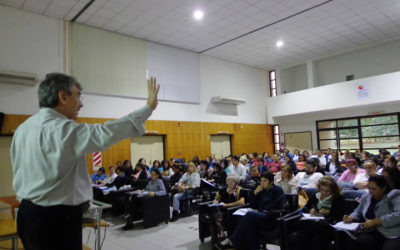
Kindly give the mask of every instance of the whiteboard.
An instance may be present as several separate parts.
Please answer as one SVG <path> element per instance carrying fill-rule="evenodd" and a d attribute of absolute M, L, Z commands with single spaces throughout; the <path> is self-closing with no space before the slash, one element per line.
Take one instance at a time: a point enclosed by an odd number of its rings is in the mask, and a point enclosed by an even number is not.
<path fill-rule="evenodd" d="M 147 63 L 148 75 L 156 77 L 157 81 L 161 86 L 159 99 L 163 100 L 194 103 L 199 103 L 199 54 L 171 47 L 148 42 L 147 45 Z"/>

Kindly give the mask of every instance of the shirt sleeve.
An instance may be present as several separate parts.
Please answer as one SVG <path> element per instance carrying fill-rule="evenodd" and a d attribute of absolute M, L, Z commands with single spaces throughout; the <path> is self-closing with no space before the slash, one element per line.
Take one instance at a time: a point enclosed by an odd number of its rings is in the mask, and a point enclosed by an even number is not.
<path fill-rule="evenodd" d="M 163 182 L 161 179 L 158 179 L 157 181 L 160 189 L 161 190 L 156 192 L 156 196 L 162 196 L 166 194 L 166 190 Z"/>
<path fill-rule="evenodd" d="M 346 180 L 347 176 L 349 172 L 348 170 L 344 171 L 343 173 L 337 181 L 340 182 Z"/>
<path fill-rule="evenodd" d="M 106 122 L 104 125 L 100 124 L 95 124 L 91 125 L 84 123 L 79 124 L 74 121 L 70 120 L 67 122 L 61 124 L 62 128 L 58 127 L 55 129 L 62 132 L 60 137 L 61 141 L 62 149 L 66 154 L 62 155 L 69 155 L 75 159 L 79 158 L 83 155 L 95 152 L 103 151 L 112 145 L 124 139 L 145 134 L 145 121 L 149 118 L 152 113 L 152 110 L 150 106 L 146 105 L 146 106 L 128 115 L 117 120 Z M 50 140 L 44 140 L 46 145 Z"/>
<path fill-rule="evenodd" d="M 384 227 L 392 227 L 400 225 L 400 195 L 397 195 L 388 201 L 391 206 L 392 206 L 393 210 L 391 213 L 388 213 L 380 217 L 381 222 Z"/>

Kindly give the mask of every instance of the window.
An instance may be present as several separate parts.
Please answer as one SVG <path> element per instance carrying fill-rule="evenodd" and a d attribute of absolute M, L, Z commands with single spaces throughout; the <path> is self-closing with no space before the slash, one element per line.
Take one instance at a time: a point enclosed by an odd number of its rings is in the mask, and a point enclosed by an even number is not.
<path fill-rule="evenodd" d="M 400 117 L 399 119 L 400 113 L 395 114 L 390 114 L 375 116 L 358 117 L 325 121 L 317 121 L 317 132 L 319 148 L 324 149 L 330 148 L 337 149 L 354 149 L 367 150 L 372 153 L 377 152 L 381 147 L 391 151 L 395 150 L 400 143 L 400 123 L 399 125 Z"/>
<path fill-rule="evenodd" d="M 273 134 L 274 150 L 275 152 L 280 150 L 280 132 L 279 125 L 274 125 L 272 129 L 273 129 Z"/>
<path fill-rule="evenodd" d="M 269 72 L 270 86 L 270 96 L 272 97 L 277 96 L 277 91 L 276 76 L 276 72 L 277 71 L 273 70 Z"/>

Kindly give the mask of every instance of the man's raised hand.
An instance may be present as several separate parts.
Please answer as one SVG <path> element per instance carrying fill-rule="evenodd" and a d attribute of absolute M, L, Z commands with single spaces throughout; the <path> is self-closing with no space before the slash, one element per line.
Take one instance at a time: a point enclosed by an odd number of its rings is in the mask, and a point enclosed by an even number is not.
<path fill-rule="evenodd" d="M 157 85 L 156 82 L 156 78 L 154 77 L 150 77 L 148 80 L 148 95 L 147 104 L 154 110 L 156 109 L 158 102 L 158 94 L 160 87 L 160 85 Z"/>

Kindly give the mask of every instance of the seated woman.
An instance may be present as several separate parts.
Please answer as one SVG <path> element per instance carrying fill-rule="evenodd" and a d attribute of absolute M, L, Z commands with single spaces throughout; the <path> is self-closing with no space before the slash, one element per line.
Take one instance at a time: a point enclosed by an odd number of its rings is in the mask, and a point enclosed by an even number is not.
<path fill-rule="evenodd" d="M 209 178 L 209 164 L 206 160 L 202 160 L 204 161 L 201 161 L 199 166 L 199 170 L 198 174 L 199 174 L 201 179 L 205 179 L 208 180 Z"/>
<path fill-rule="evenodd" d="M 325 220 L 299 220 L 299 231 L 292 233 L 289 237 L 289 241 L 290 249 L 318 250 L 323 249 L 328 249 L 328 245 L 334 240 L 334 229 L 329 225 L 340 222 L 345 212 L 344 198 L 342 197 L 340 189 L 332 177 L 324 176 L 318 182 L 317 186 L 318 192 L 310 198 L 306 205 L 302 210 L 304 212 L 312 215 L 325 217 Z"/>
<path fill-rule="evenodd" d="M 243 205 L 245 204 L 245 199 L 240 187 L 239 188 L 240 178 L 236 175 L 230 175 L 226 180 L 228 187 L 218 192 L 214 201 L 212 202 L 215 204 L 221 204 L 221 207 L 212 207 L 212 211 L 211 214 L 213 219 L 213 223 L 210 228 L 212 239 L 212 243 L 216 243 L 218 238 L 218 242 L 225 237 L 223 224 L 227 224 L 227 230 L 231 233 L 233 229 L 233 225 L 231 221 L 224 220 L 226 212 L 225 208 Z M 225 221 L 226 223 L 222 222 Z"/>
<path fill-rule="evenodd" d="M 389 184 L 392 188 L 393 189 L 399 189 L 400 191 L 400 170 L 397 168 L 389 167 L 385 167 L 382 172 L 382 174 L 386 179 Z"/>
<path fill-rule="evenodd" d="M 306 161 L 306 157 L 305 159 L 304 155 L 299 155 L 299 159 L 296 163 L 296 169 L 297 167 L 298 171 L 302 171 L 304 168 Z"/>
<path fill-rule="evenodd" d="M 146 196 L 162 196 L 166 194 L 166 190 L 163 182 L 161 174 L 158 169 L 154 168 L 151 171 L 150 176 L 151 174 L 151 179 L 146 186 L 144 190 L 136 190 L 135 193 L 136 194 L 141 197 Z M 129 200 L 129 205 L 125 208 L 127 209 L 125 217 L 126 221 L 126 224 L 123 229 L 126 230 L 133 228 L 133 212 L 135 208 L 135 200 L 136 200 L 133 195 Z"/>
<path fill-rule="evenodd" d="M 125 174 L 126 169 L 124 167 L 120 167 L 116 169 L 118 170 L 117 171 L 118 175 L 111 184 L 106 184 L 106 186 L 111 187 L 115 186 L 118 189 L 125 185 L 129 185 L 130 181 L 128 177 Z"/>
<path fill-rule="evenodd" d="M 222 169 L 222 167 L 219 163 L 215 162 L 212 165 L 213 171 L 210 177 L 209 182 L 214 183 L 217 187 L 221 186 L 225 186 L 227 180 L 227 176 L 226 172 Z"/>
<path fill-rule="evenodd" d="M 354 159 L 349 157 L 349 158 L 346 159 L 346 164 L 347 170 L 343 172 L 343 173 L 337 181 L 339 182 L 339 186 L 342 188 L 353 188 L 353 182 L 356 176 L 361 173 L 365 173 L 366 172 L 364 169 L 360 169 L 358 166 L 358 162 Z"/>
<path fill-rule="evenodd" d="M 151 174 L 151 170 L 154 169 L 154 168 L 159 170 L 160 173 L 162 171 L 162 167 L 159 161 L 160 160 L 154 160 L 153 163 L 152 167 L 150 167 L 150 169 L 148 171 L 149 175 Z"/>
<path fill-rule="evenodd" d="M 281 167 L 281 171 L 276 175 L 274 179 L 275 179 L 274 183 L 282 188 L 285 194 L 297 194 L 298 184 L 297 180 L 295 179 L 290 166 L 286 164 L 282 164 Z"/>
<path fill-rule="evenodd" d="M 247 178 L 245 183 L 243 187 L 254 190 L 255 188 L 259 186 L 260 182 L 260 170 L 258 166 L 252 166 L 250 172 L 250 174 Z"/>
<path fill-rule="evenodd" d="M 91 176 L 92 182 L 93 184 L 97 184 L 104 180 L 106 177 L 105 173 L 105 169 L 102 167 L 100 167 L 96 173 L 95 173 Z"/>
<path fill-rule="evenodd" d="M 361 250 L 377 250 L 375 249 L 388 250 L 399 249 L 400 243 L 400 190 L 392 189 L 390 185 L 386 180 L 384 176 L 378 175 L 374 175 L 370 177 L 368 182 L 369 194 L 362 197 L 359 205 L 350 215 L 346 215 L 342 218 L 345 223 L 360 222 L 365 232 L 358 234 L 355 240 L 351 240 L 347 243 L 348 249 Z"/>
<path fill-rule="evenodd" d="M 339 158 L 337 150 L 336 152 L 332 153 L 332 157 L 330 161 L 327 163 L 326 167 L 326 171 L 327 175 L 329 175 L 335 178 L 339 178 L 346 169 L 342 166 L 340 161 Z"/>
<path fill-rule="evenodd" d="M 263 230 L 274 229 L 276 226 L 276 220 L 279 215 L 278 211 L 282 211 L 285 203 L 285 196 L 282 188 L 273 184 L 274 176 L 271 172 L 263 172 L 261 175 L 261 183 L 254 192 L 255 196 L 251 204 L 254 211 L 250 211 L 246 213 L 231 236 L 215 246 L 220 249 L 232 249 L 241 246 L 245 249 L 252 250 L 256 250 L 260 249 L 260 245 L 258 241 L 257 230 Z"/>
<path fill-rule="evenodd" d="M 114 166 L 110 165 L 108 169 L 109 169 L 109 175 L 103 180 L 105 181 L 101 181 L 103 187 L 106 184 L 111 184 L 115 179 L 118 175 L 117 174 L 115 171 L 115 170 Z"/>
<path fill-rule="evenodd" d="M 163 160 L 161 163 L 162 169 L 161 174 L 164 180 L 169 181 L 170 177 L 174 174 L 174 172 L 170 166 L 170 162 L 167 160 Z"/>
<path fill-rule="evenodd" d="M 141 163 L 137 163 L 133 172 L 131 176 L 131 177 L 133 181 L 142 180 L 147 180 L 147 175 L 145 165 L 144 167 Z"/>
<path fill-rule="evenodd" d="M 180 205 L 180 200 L 186 198 L 191 198 L 193 197 L 193 193 L 191 191 L 196 188 L 200 187 L 200 175 L 196 172 L 197 168 L 193 162 L 189 162 L 187 165 L 186 172 L 181 178 L 177 184 L 177 192 L 179 193 L 174 194 L 173 199 L 173 214 L 171 220 L 172 222 L 177 220 L 178 218 L 179 211 Z"/>
<path fill-rule="evenodd" d="M 297 174 L 298 170 L 297 171 L 296 163 L 291 159 L 289 155 L 287 155 L 283 158 L 285 159 L 285 164 L 289 165 L 291 169 L 293 174 Z"/>

